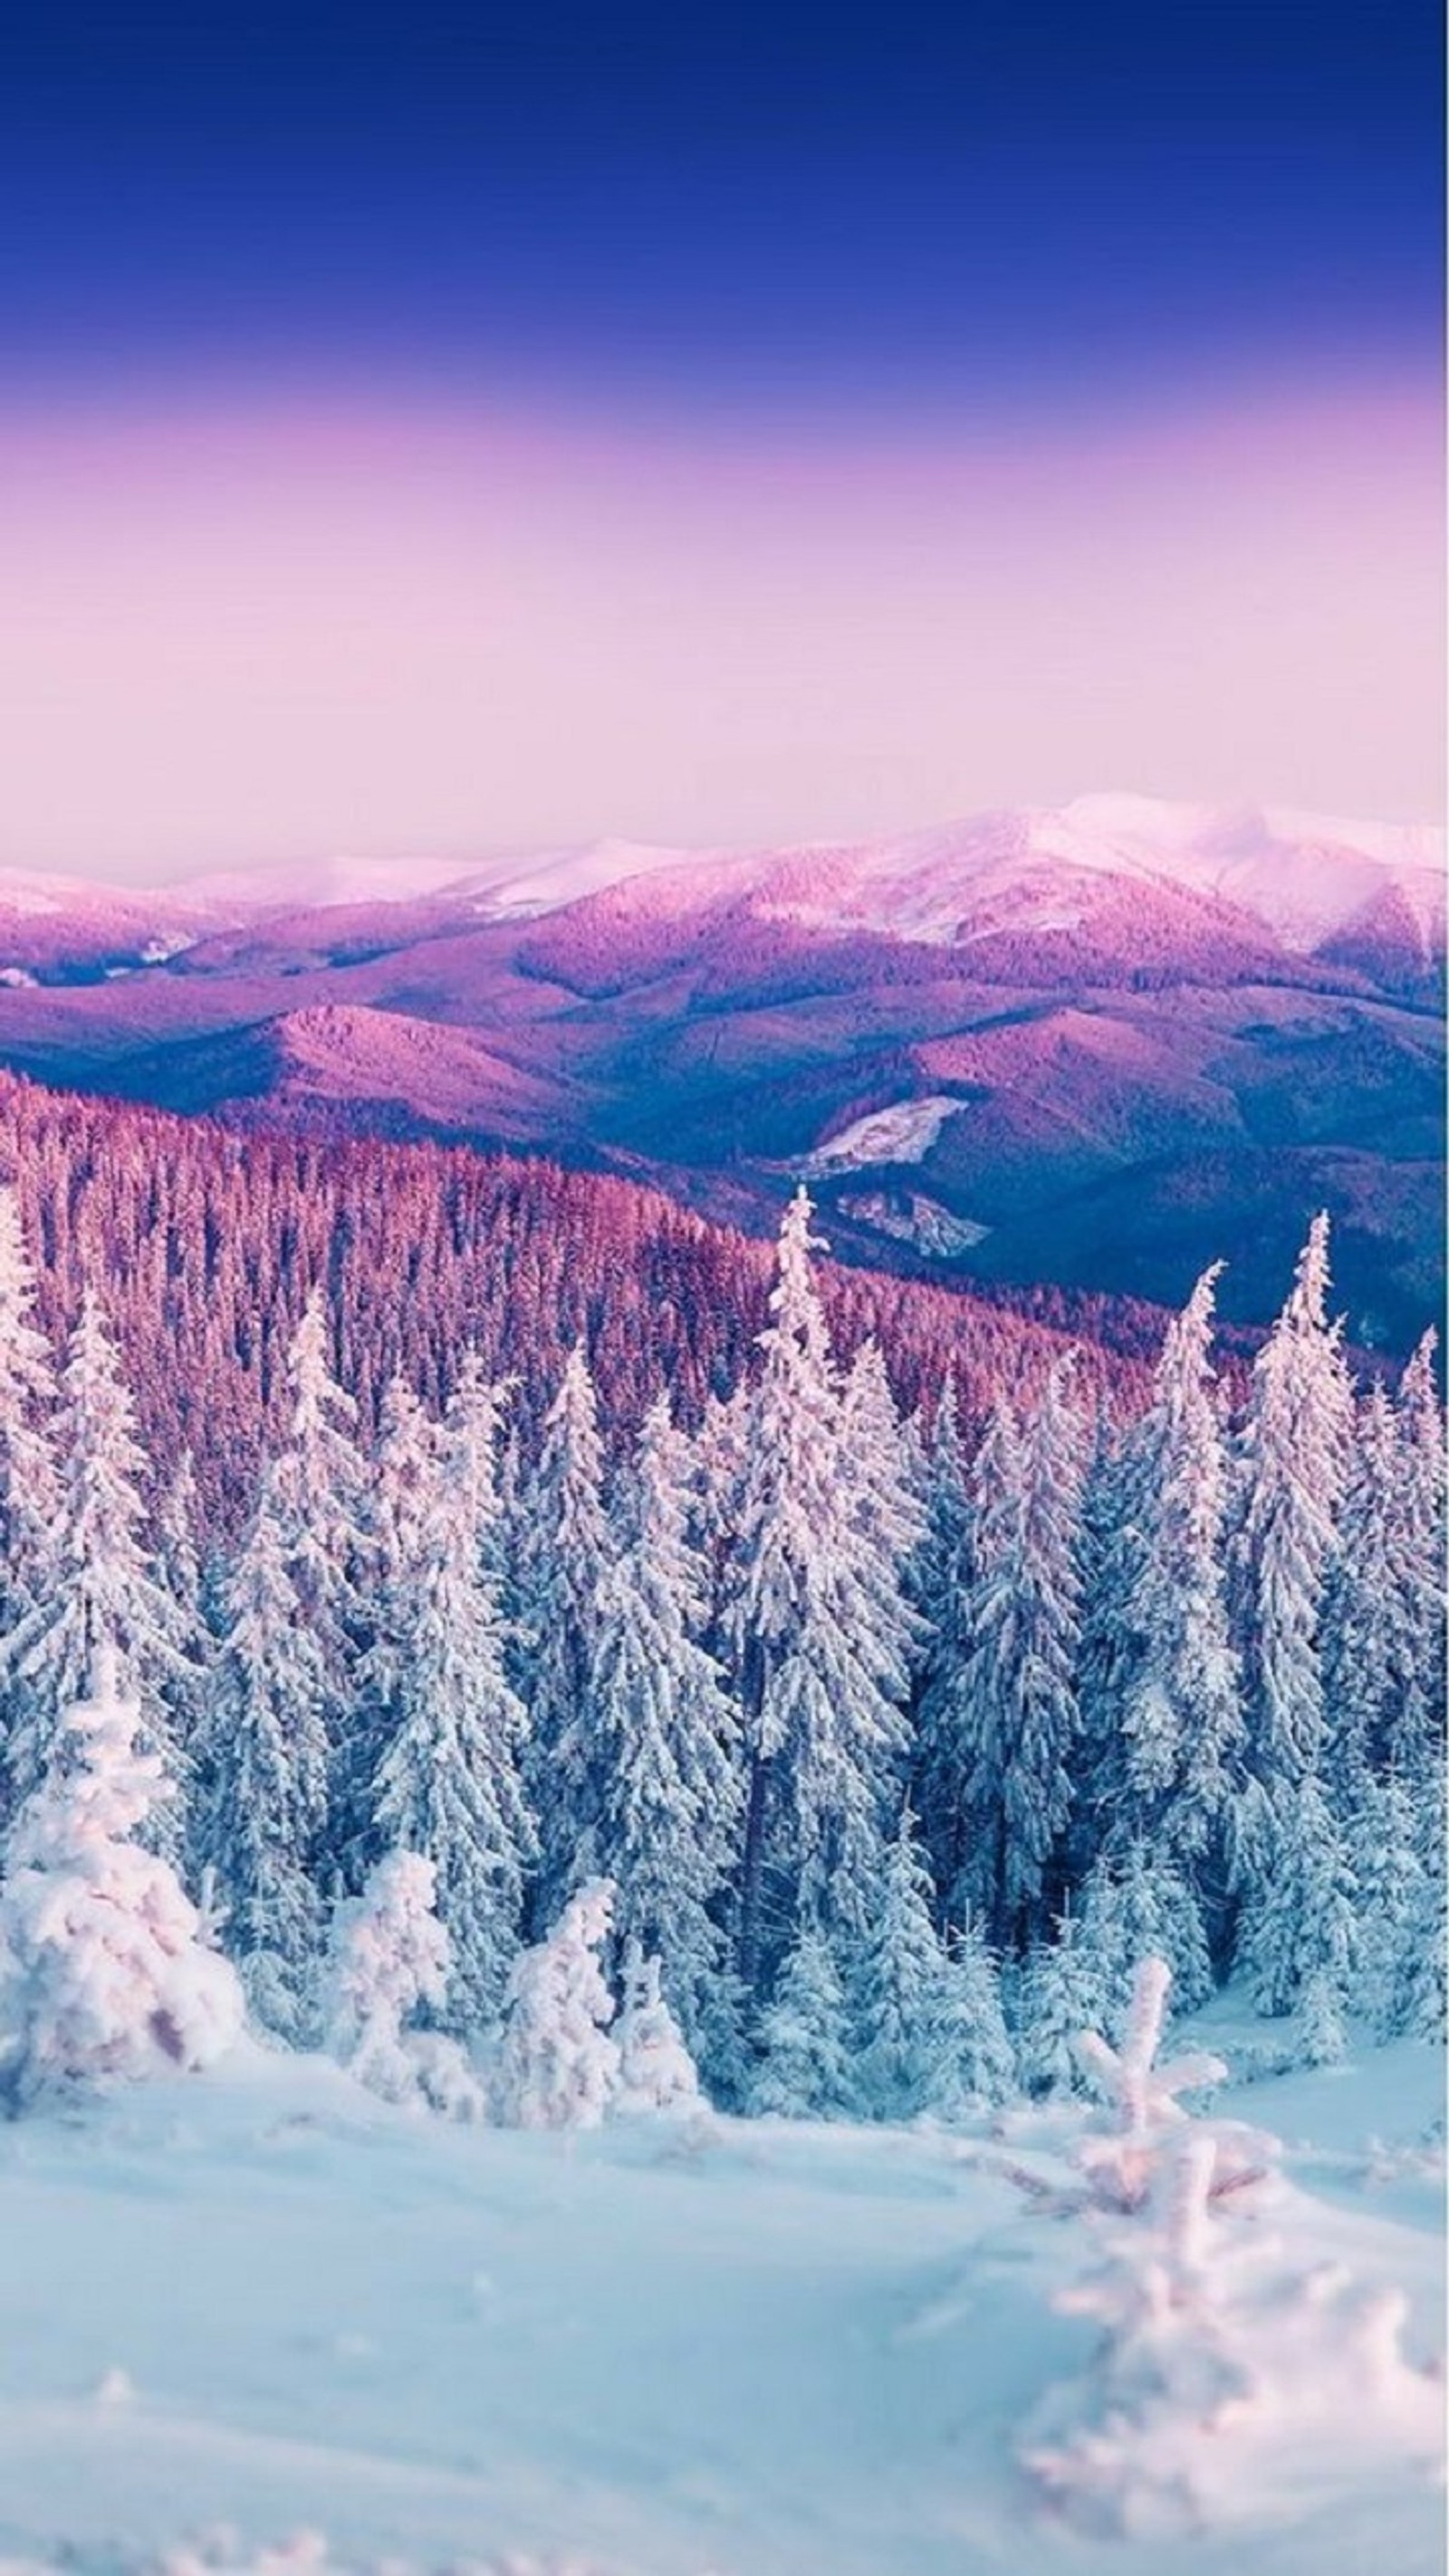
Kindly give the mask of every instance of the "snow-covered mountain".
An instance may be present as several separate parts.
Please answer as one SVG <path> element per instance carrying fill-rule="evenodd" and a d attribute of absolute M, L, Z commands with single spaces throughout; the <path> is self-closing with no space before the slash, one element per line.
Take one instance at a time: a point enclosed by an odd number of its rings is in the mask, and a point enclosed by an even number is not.
<path fill-rule="evenodd" d="M 1400 1342 L 1434 1309 L 1441 1287 L 1443 837 L 1432 829 L 1092 796 L 1059 809 L 992 813 L 873 843 L 690 853 L 622 841 L 487 862 L 360 860 L 138 891 L 0 874 L 0 1061 L 40 1077 L 190 1108 L 523 1144 L 645 1175 L 704 1208 L 769 1223 L 792 1171 L 810 1174 L 846 1252 L 941 1273 L 1181 1296 L 1205 1248 L 1229 1253 L 1228 1310 L 1263 1315 L 1314 1204 L 1337 1215 L 1341 1285 L 1360 1333 Z"/>

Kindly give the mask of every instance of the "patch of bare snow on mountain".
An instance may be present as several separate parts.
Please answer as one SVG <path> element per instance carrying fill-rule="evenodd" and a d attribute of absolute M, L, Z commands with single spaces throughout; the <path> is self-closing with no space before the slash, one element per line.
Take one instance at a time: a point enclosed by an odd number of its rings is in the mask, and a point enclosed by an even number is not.
<path fill-rule="evenodd" d="M 948 1095 L 937 1095 L 899 1102 L 861 1116 L 819 1146 L 799 1167 L 805 1177 L 818 1177 L 846 1169 L 919 1162 L 936 1143 L 945 1123 L 967 1105 Z"/>

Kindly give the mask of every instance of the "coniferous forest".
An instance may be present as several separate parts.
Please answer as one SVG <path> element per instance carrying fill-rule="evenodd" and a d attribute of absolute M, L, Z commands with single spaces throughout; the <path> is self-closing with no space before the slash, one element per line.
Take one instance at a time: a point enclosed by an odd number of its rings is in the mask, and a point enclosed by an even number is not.
<path fill-rule="evenodd" d="M 788 1205 L 773 1258 L 625 1188 L 454 1153 L 248 1140 L 12 1087 L 24 1188 L 0 1196 L 0 1685 L 6 1837 L 15 1886 L 90 1798 L 116 1692 L 139 1711 L 120 1801 L 207 1945 L 231 1957 L 256 2026 L 466 2106 L 483 2071 L 519 2119 L 546 2118 L 528 2026 L 602 2029 L 587 2000 L 601 1960 L 626 1997 L 614 2041 L 642 2086 L 698 2076 L 721 2107 L 900 2120 L 1074 2086 L 1076 2033 L 1119 2025 L 1141 1959 L 1164 1958 L 1182 2010 L 1236 1978 L 1265 2019 L 1277 2062 L 1333 2063 L 1353 2017 L 1379 2035 L 1443 2036 L 1444 1450 L 1431 1331 L 1393 1384 L 1357 1385 L 1332 1304 L 1328 1219 L 1313 1216 L 1279 1316 L 1247 1368 L 1216 1350 L 1212 1267 L 1147 1350 L 1114 1352 L 975 1302 L 829 1270 L 803 1188 Z M 11 1955 L 23 1957 L 25 1893 L 7 1896 Z"/>

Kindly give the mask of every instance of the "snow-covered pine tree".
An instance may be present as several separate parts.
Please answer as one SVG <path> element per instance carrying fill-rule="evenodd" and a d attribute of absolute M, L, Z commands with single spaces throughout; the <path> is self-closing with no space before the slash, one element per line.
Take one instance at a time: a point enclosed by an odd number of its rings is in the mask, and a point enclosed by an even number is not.
<path fill-rule="evenodd" d="M 239 1967 L 252 2009 L 264 2023 L 291 2041 L 311 2034 L 311 1983 L 320 1951 L 322 1907 L 316 1879 L 327 1815 L 329 1675 L 322 1646 L 300 1597 L 288 1547 L 289 1518 L 278 1508 L 275 1462 L 263 1471 L 254 1517 L 225 1591 L 226 1624 L 211 1671 L 206 1712 L 196 1747 L 198 1785 L 193 1847 L 197 1874 L 209 1873 L 222 1909 L 228 1950 Z"/>
<path fill-rule="evenodd" d="M 611 1934 L 614 1890 L 608 1881 L 597 1881 L 571 1896 L 551 1934 L 516 1959 L 507 1988 L 505 2024 L 496 2077 L 496 2109 L 503 2124 L 530 2129 L 572 2129 L 598 2126 L 611 2106 L 618 2084 L 619 2050 L 608 2028 L 616 2011 L 598 1956 Z"/>
<path fill-rule="evenodd" d="M 583 1346 L 570 1349 L 558 1390 L 545 1416 L 541 1451 L 526 1503 L 530 1554 L 525 1570 L 524 1617 L 528 1634 L 523 1669 L 531 1735 L 530 1787 L 543 1858 L 534 1900 L 535 1921 L 550 1920 L 573 1880 L 574 1856 L 579 1841 L 596 1829 L 608 1785 L 587 1722 L 602 1624 L 602 1588 L 615 1554 L 604 1498 L 604 1463 L 593 1380 Z"/>
<path fill-rule="evenodd" d="M 1269 2016 L 1299 2011 L 1312 2018 L 1315 2048 L 1333 2047 L 1323 2036 L 1348 2002 L 1353 1989 L 1358 1938 L 1354 1879 L 1341 1833 L 1316 1778 L 1310 1772 L 1293 1792 L 1280 1796 L 1273 1811 L 1273 1837 L 1267 1868 L 1244 1911 L 1239 1933 L 1238 1960 L 1248 1977 L 1257 2010 Z"/>
<path fill-rule="evenodd" d="M 953 1848 L 939 1849 L 933 1823 L 938 1803 L 949 1819 L 953 1789 L 952 1718 L 954 1684 L 965 1645 L 963 1620 L 968 1568 L 967 1468 L 954 1380 L 946 1382 L 922 1437 L 925 1534 L 911 1569 L 910 1594 L 926 1625 L 917 1696 L 916 1784 L 923 1831 L 938 1876 L 945 1884 L 954 1879 L 959 1860 Z"/>
<path fill-rule="evenodd" d="M 133 1839 L 169 1786 L 159 1759 L 138 1749 L 139 1703 L 121 1695 L 115 1657 L 101 1644 L 92 1696 L 71 1706 L 62 1722 L 71 1758 L 55 1765 L 16 1817 L 0 1902 L 0 2091 L 17 2109 L 50 2092 L 113 2079 L 131 2079 L 205 2067 L 225 2051 L 242 2027 L 242 2000 L 233 1969 L 204 1943 L 202 1921 L 168 1865 Z"/>
<path fill-rule="evenodd" d="M 1006 2027 L 998 1966 L 978 1925 L 971 1923 L 945 1936 L 942 1972 L 929 2022 L 920 2108 L 947 2121 L 965 2118 L 1010 2098 L 1017 2087 L 1016 2056 Z"/>
<path fill-rule="evenodd" d="M 1256 1360 L 1240 1458 L 1240 1516 L 1235 1548 L 1237 1622 L 1244 1671 L 1248 1764 L 1271 1801 L 1292 1792 L 1317 1765 L 1323 1738 L 1322 1626 L 1325 1590 L 1337 1543 L 1336 1523 L 1348 1467 L 1352 1429 L 1352 1394 L 1337 1325 L 1326 1322 L 1329 1218 L 1322 1213 L 1313 1220 L 1287 1301 Z"/>
<path fill-rule="evenodd" d="M 1218 1264 L 1201 1275 L 1185 1308 L 1170 1326 L 1155 1376 L 1152 1404 L 1134 1440 L 1135 1570 L 1125 1611 L 1131 1644 L 1120 1693 L 1126 1801 L 1120 1823 L 1137 1834 L 1162 1834 L 1178 1854 L 1197 1857 L 1222 1844 L 1224 1822 L 1239 1778 L 1242 1719 L 1239 1670 L 1229 1634 L 1224 1549 L 1228 1462 L 1215 1400 L 1210 1351 Z"/>
<path fill-rule="evenodd" d="M 453 2116 L 482 2117 L 484 2095 L 459 2046 L 434 2029 L 413 2026 L 417 2015 L 441 2016 L 447 1997 L 451 1944 L 434 1908 L 434 1865 L 420 1854 L 397 1851 L 386 1854 L 371 1870 L 358 1897 L 341 1900 L 333 1917 L 323 1998 L 324 2041 L 330 2053 L 372 2091 L 395 2103 L 425 2102 Z"/>
<path fill-rule="evenodd" d="M 725 1625 L 742 1704 L 749 1775 L 739 1923 L 740 1970 L 753 1983 L 760 1972 L 769 1912 L 777 1932 L 808 1916 L 850 1936 L 869 1920 L 882 1849 L 883 1826 L 908 1739 L 905 1718 L 916 1633 L 901 1566 L 873 1517 L 881 1493 L 870 1445 L 857 1457 L 843 1421 L 839 1382 L 811 1269 L 811 1204 L 801 1187 L 782 1221 L 760 1377 L 753 1391 Z"/>
<path fill-rule="evenodd" d="M 1390 1754 L 1407 1755 L 1415 1772 L 1425 1765 L 1429 1731 L 1416 1638 L 1405 1493 L 1406 1465 L 1395 1415 L 1383 1388 L 1374 1386 L 1359 1408 L 1335 1548 L 1326 1583 L 1322 1629 L 1325 1727 L 1320 1769 L 1339 1821 L 1347 1828 L 1367 1797 L 1371 1776 Z"/>
<path fill-rule="evenodd" d="M 61 1480 L 55 1523 L 46 1553 L 44 1588 L 8 1641 L 9 1668 L 21 1686 L 21 1701 L 7 1752 L 11 1794 L 17 1803 L 40 1784 L 61 1733 L 64 1711 L 81 1701 L 103 1647 L 115 1653 L 124 1685 L 143 1695 L 146 1745 L 174 1772 L 174 1754 L 159 1693 L 185 1666 L 177 1648 L 173 1614 L 145 1540 L 145 1458 L 136 1433 L 135 1413 L 101 1301 L 88 1289 L 66 1352 L 57 1425 Z"/>
<path fill-rule="evenodd" d="M 16 1725 L 23 1724 L 26 1687 L 16 1671 L 12 1640 L 24 1633 L 49 1585 L 51 1548 L 59 1506 L 59 1476 L 54 1444 L 55 1374 L 49 1343 L 35 1321 L 36 1288 L 13 1186 L 0 1186 L 0 1821 L 6 1812 L 7 1746 Z"/>
<path fill-rule="evenodd" d="M 1446 1531 L 1446 1458 L 1445 1413 L 1433 1373 L 1437 1334 L 1432 1327 L 1423 1335 L 1402 1375 L 1397 1406 L 1403 1472 L 1397 1524 L 1401 1550 L 1400 1579 L 1405 1594 L 1416 1681 L 1403 1714 L 1411 1723 L 1390 1731 L 1388 1750 L 1407 1774 L 1426 1768 L 1432 1781 L 1444 1757 L 1446 1722 L 1446 1678 L 1449 1674 L 1449 1605 L 1445 1595 L 1449 1574 L 1449 1535 Z M 1415 1738 L 1421 1725 L 1424 1737 L 1422 1752 Z"/>
<path fill-rule="evenodd" d="M 916 1840 L 915 1820 L 908 1805 L 885 1855 L 876 1913 L 861 1947 L 853 2001 L 857 2044 L 857 2083 L 861 2104 L 872 2116 L 886 2120 L 907 2120 L 921 2110 L 939 2073 L 936 2045 L 947 1963 L 933 1923 L 933 1889 Z"/>
<path fill-rule="evenodd" d="M 1108 2011 L 1108 1975 L 1096 1956 L 1080 1917 L 1067 1913 L 1053 1927 L 1053 1937 L 1038 1939 L 1028 1952 L 1020 1983 L 1017 2036 L 1017 2066 L 1024 2089 L 1036 2096 L 1086 2092 L 1091 2088 L 1076 2049 L 1083 2033 L 1100 2027 Z"/>
<path fill-rule="evenodd" d="M 1079 1723 L 1075 1679 L 1080 1630 L 1079 1514 L 1084 1462 L 1083 1427 L 1068 1395 L 1069 1359 L 1051 1367 L 1034 1418 L 1022 1434 L 1004 1398 L 994 1409 L 972 1473 L 972 1575 L 967 1607 L 969 1643 L 957 1686 L 954 1732 L 959 1764 L 958 1799 L 960 1866 L 947 1898 L 948 1915 L 980 1913 L 1005 1942 L 1028 1933 L 1046 1896 L 1049 1865 L 1071 1808 L 1068 1755 Z"/>
<path fill-rule="evenodd" d="M 618 2050 L 618 2079 L 611 2106 L 615 2113 L 633 2116 L 698 2110 L 704 2104 L 698 2074 L 687 2044 L 661 1992 L 661 1962 L 644 1954 L 636 1938 L 626 1944 L 621 1970 L 622 2006 L 613 2031 Z"/>
<path fill-rule="evenodd" d="M 1390 1772 L 1376 1779 L 1365 1776 L 1360 1783 L 1360 1804 L 1346 1826 L 1357 1918 L 1352 2003 L 1381 2039 L 1399 2036 L 1406 2027 L 1417 1973 L 1416 1951 L 1424 1926 L 1426 1877 L 1412 1797 L 1398 1774 Z"/>
<path fill-rule="evenodd" d="M 1137 1969 L 1143 1957 L 1158 1956 L 1168 1963 L 1176 2006 L 1185 2013 L 1197 2009 L 1212 1993 L 1214 1981 L 1196 1897 L 1170 1842 L 1163 1838 L 1150 1842 L 1139 1835 L 1101 1853 L 1084 1883 L 1080 1902 L 1084 1941 L 1102 1985 L 1105 2015 L 1113 2028 L 1130 2004 Z"/>
<path fill-rule="evenodd" d="M 452 1960 L 447 2018 L 459 2033 L 477 2032 L 496 2015 L 519 1940 L 525 1875 L 537 1845 L 520 1773 L 527 1719 L 507 1677 L 499 1574 L 479 1542 L 479 1459 L 472 1421 L 455 1413 L 429 1443 L 415 1442 L 422 1463 L 409 1502 L 407 1528 L 396 1531 L 393 1570 L 381 1612 L 385 1659 L 377 1680 L 379 1747 L 369 1803 L 373 1845 L 420 1854 L 435 1866 L 437 1912 L 449 1935 Z"/>
<path fill-rule="evenodd" d="M 775 2114 L 795 2118 L 837 2118 L 850 2115 L 856 2103 L 844 1986 L 831 1942 L 815 1925 L 803 1924 L 777 1975 L 773 1996 L 759 2019 L 760 2058 L 750 2090 L 750 2109 L 757 2114 Z"/>
<path fill-rule="evenodd" d="M 56 1388 L 53 1358 L 47 1338 L 35 1321 L 36 1286 L 24 1239 L 16 1192 L 10 1185 L 0 1186 L 0 1639 L 33 1607 L 59 1506 L 59 1481 L 53 1433 Z"/>
<path fill-rule="evenodd" d="M 619 1934 L 659 1953 L 667 1963 L 670 1993 L 694 2050 L 705 2042 L 713 1992 L 724 1970 L 722 1938 L 711 1910 L 737 1851 L 742 1798 L 737 1714 L 724 1694 L 718 1667 L 701 1642 L 707 1619 L 705 1570 L 689 1539 L 692 1464 L 688 1442 L 671 1422 L 668 1398 L 658 1398 L 643 1425 L 622 1545 L 600 1583 L 600 1622 L 585 1722 L 603 1786 L 603 1803 L 591 1830 L 581 1835 L 575 1865 L 581 1876 L 607 1874 L 617 1885 L 616 1922 Z"/>
<path fill-rule="evenodd" d="M 320 1650 L 326 1681 L 325 1720 L 333 1738 L 350 1718 L 355 1696 L 353 1669 L 356 1645 L 368 1626 L 358 1578 L 367 1558 L 368 1477 L 355 1439 L 356 1401 L 334 1378 L 329 1358 L 327 1313 L 321 1289 L 313 1289 L 288 1348 L 286 1366 L 289 1406 L 286 1432 L 271 1467 L 271 1506 L 298 1602 Z"/>

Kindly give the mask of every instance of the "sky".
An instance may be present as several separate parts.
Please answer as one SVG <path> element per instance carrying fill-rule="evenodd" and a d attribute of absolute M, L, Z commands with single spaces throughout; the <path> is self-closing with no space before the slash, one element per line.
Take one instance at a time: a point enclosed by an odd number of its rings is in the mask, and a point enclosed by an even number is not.
<path fill-rule="evenodd" d="M 0 118 L 0 864 L 142 878 L 327 854 L 472 856 L 615 835 L 702 845 L 864 833 L 1116 786 L 1188 799 L 1425 819 L 1442 808 L 1441 41 L 1437 6 L 1040 0 L 939 6 L 525 7 L 66 7 L 8 19 Z"/>

